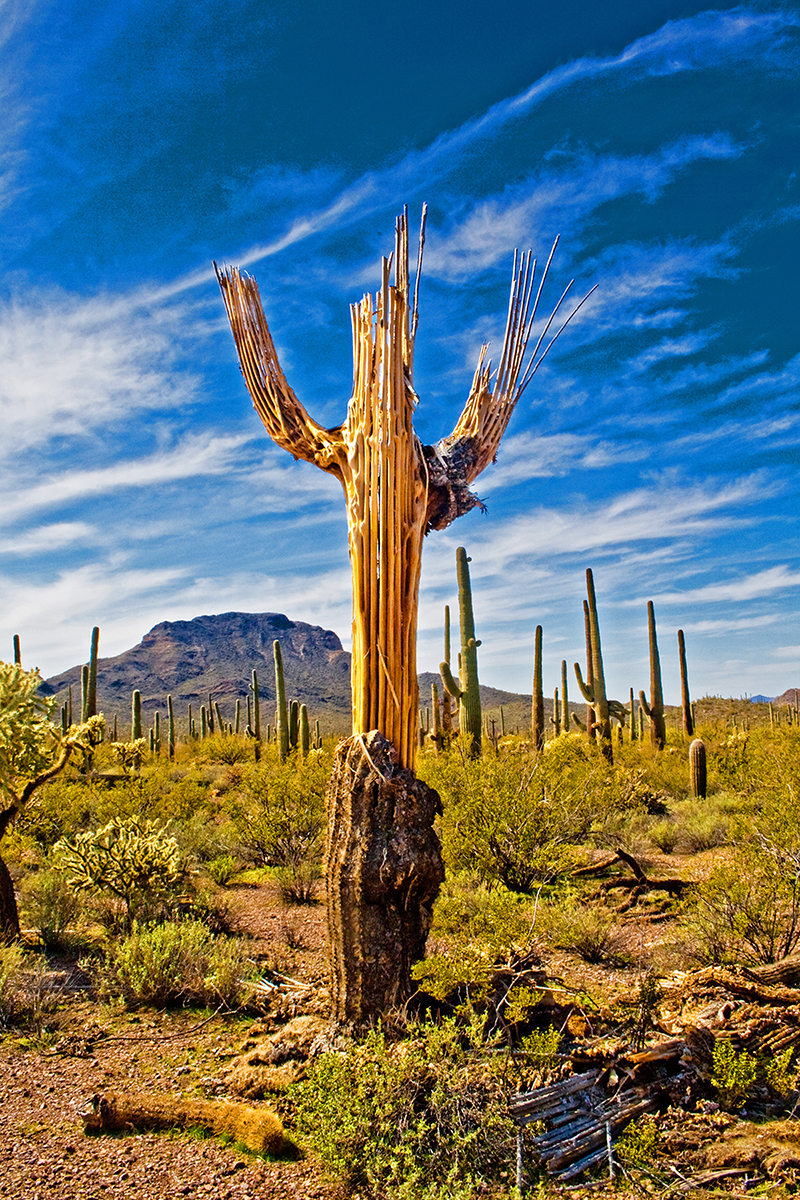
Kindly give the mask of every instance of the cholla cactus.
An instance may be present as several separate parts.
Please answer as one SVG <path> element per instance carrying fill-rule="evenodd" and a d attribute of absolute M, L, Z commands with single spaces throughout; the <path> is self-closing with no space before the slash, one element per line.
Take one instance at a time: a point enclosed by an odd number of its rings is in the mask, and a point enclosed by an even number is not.
<path fill-rule="evenodd" d="M 148 750 L 148 738 L 141 737 L 130 742 L 117 742 L 111 743 L 111 748 L 118 758 L 123 770 L 127 774 L 140 770 L 142 761 Z"/>
<path fill-rule="evenodd" d="M 186 864 L 178 843 L 165 827 L 137 816 L 125 818 L 116 818 L 100 829 L 59 841 L 54 849 L 71 875 L 68 883 L 76 889 L 109 893 L 123 902 L 127 927 L 129 928 L 139 902 L 172 892 L 185 875 Z"/>

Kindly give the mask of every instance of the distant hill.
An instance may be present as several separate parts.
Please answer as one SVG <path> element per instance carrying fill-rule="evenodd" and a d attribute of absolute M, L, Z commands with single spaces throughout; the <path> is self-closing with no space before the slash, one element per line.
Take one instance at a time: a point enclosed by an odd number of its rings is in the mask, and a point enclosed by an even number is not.
<path fill-rule="evenodd" d="M 760 694 L 756 695 L 749 696 L 750 703 L 757 703 L 766 704 L 772 702 L 774 698 L 773 697 Z"/>
<path fill-rule="evenodd" d="M 790 705 L 796 708 L 800 702 L 800 689 L 796 688 L 789 688 L 773 700 L 773 704 L 777 706 L 785 706 Z"/>
<path fill-rule="evenodd" d="M 275 696 L 273 642 L 280 639 L 287 696 L 307 704 L 312 721 L 319 719 L 324 733 L 347 730 L 350 708 L 350 657 L 333 631 L 290 619 L 282 614 L 229 613 L 155 625 L 138 645 L 116 657 L 98 659 L 97 708 L 111 721 L 116 713 L 121 737 L 128 734 L 133 689 L 141 692 L 143 712 L 166 711 L 167 695 L 171 693 L 179 722 L 184 725 L 189 702 L 198 720 L 201 704 L 218 701 L 224 720 L 233 720 L 236 699 L 240 697 L 244 713 L 252 670 L 257 670 L 263 724 L 273 722 Z M 75 720 L 80 702 L 81 664 L 47 680 L 41 690 L 64 702 L 72 685 Z"/>

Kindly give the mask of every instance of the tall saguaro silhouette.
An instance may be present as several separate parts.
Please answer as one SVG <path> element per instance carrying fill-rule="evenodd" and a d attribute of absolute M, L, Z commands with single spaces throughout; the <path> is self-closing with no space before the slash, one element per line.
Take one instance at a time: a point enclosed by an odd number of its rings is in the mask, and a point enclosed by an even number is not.
<path fill-rule="evenodd" d="M 255 407 L 270 436 L 280 446 L 339 478 L 345 493 L 353 593 L 352 738 L 338 748 L 331 785 L 326 862 L 335 1016 L 355 1022 L 382 1010 L 408 993 L 410 961 L 423 950 L 432 904 L 443 876 L 439 847 L 432 826 L 439 798 L 413 776 L 417 739 L 418 690 L 416 664 L 417 613 L 423 538 L 481 503 L 469 486 L 494 458 L 513 411 L 540 362 L 576 310 L 550 335 L 568 286 L 528 355 L 539 300 L 556 245 L 537 281 L 537 266 L 530 253 L 515 256 L 506 329 L 498 368 L 494 374 L 483 346 L 464 409 L 452 433 L 433 446 L 421 444 L 412 424 L 418 399 L 412 381 L 425 220 L 423 207 L 415 280 L 411 282 L 407 210 L 396 222 L 394 255 L 383 259 L 381 291 L 352 306 L 354 385 L 343 424 L 328 430 L 311 418 L 286 382 L 263 311 L 256 281 L 235 268 L 216 270 L 244 376 Z"/>

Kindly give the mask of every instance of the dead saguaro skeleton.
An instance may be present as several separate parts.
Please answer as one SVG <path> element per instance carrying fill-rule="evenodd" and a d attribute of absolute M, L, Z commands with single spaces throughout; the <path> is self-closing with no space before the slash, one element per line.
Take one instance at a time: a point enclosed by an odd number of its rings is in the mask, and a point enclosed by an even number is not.
<path fill-rule="evenodd" d="M 407 212 L 397 219 L 394 256 L 383 259 L 381 291 L 352 306 L 354 382 L 344 424 L 327 430 L 310 417 L 289 386 L 279 364 L 255 280 L 233 268 L 216 271 L 244 375 L 256 411 L 275 443 L 340 479 L 345 493 L 353 589 L 352 738 L 339 747 L 330 791 L 327 863 L 334 1013 L 339 1020 L 361 1021 L 403 998 L 409 988 L 407 957 L 391 949 L 404 941 L 417 952 L 444 872 L 438 845 L 431 828 L 396 829 L 397 821 L 432 822 L 438 801 L 389 804 L 386 799 L 391 772 L 413 772 L 417 740 L 418 687 L 416 665 L 417 614 L 423 538 L 481 503 L 468 487 L 495 456 L 516 403 L 553 342 L 577 309 L 550 334 L 568 287 L 539 336 L 532 354 L 527 354 L 539 300 L 555 246 L 537 283 L 537 266 L 530 253 L 515 256 L 506 332 L 496 374 L 482 347 L 467 403 L 452 433 L 432 447 L 421 444 L 411 420 L 418 400 L 413 384 L 413 361 L 425 219 L 424 208 L 414 284 L 410 277 Z M 373 890 L 361 886 L 362 866 L 376 855 L 372 838 L 410 856 L 391 870 L 396 886 Z M 386 742 L 376 762 L 365 739 L 376 731 Z M 393 927 L 383 942 L 379 933 L 381 911 Z M 398 798 L 408 779 L 400 775 L 389 791 Z M 335 847 L 348 847 L 349 862 L 335 860 Z M 398 913 L 409 923 L 407 931 L 394 929 Z M 388 986 L 365 987 L 365 973 Z M 371 832 L 366 839 L 352 823 L 355 819 Z M 376 828 L 377 811 L 390 827 Z M 357 801 L 350 792 L 354 787 L 364 792 Z"/>

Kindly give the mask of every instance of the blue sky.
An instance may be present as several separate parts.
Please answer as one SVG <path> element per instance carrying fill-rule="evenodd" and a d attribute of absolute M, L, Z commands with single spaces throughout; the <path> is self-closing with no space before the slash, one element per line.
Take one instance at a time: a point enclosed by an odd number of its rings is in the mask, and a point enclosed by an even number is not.
<path fill-rule="evenodd" d="M 534 3 L 260 3 L 0 0 L 0 581 L 3 597 L 0 646 L 21 634 L 25 661 L 49 675 L 85 659 L 92 625 L 101 625 L 101 655 L 128 649 L 157 621 L 233 610 L 274 611 L 335 629 L 349 645 L 350 587 L 343 499 L 337 481 L 270 444 L 242 383 L 210 260 L 245 267 L 256 275 L 287 378 L 314 417 L 330 426 L 342 420 L 352 380 L 349 304 L 378 286 L 380 256 L 392 247 L 394 214 L 407 202 L 415 223 L 423 200 L 430 206 L 415 367 L 420 437 L 431 442 L 451 431 L 467 394 L 481 342 L 501 340 L 514 247 L 545 255 L 559 233 L 548 298 L 575 278 L 575 293 L 598 289 L 548 357 L 519 404 L 497 459 L 475 487 L 488 506 L 427 539 L 423 563 L 418 668 L 435 669 L 441 656 L 442 605 L 455 602 L 455 546 L 471 554 L 482 681 L 514 690 L 530 690 L 534 627 L 544 625 L 546 689 L 556 686 L 561 658 L 583 658 L 584 568 L 594 568 L 610 692 L 621 697 L 647 684 L 646 600 L 655 601 L 668 699 L 677 700 L 677 627 L 685 629 L 693 694 L 777 693 L 800 682 L 798 522 L 800 518 L 799 153 L 800 18 L 797 8 L 766 4 L 716 8 L 643 0 L 618 10 L 574 0 L 544 7 Z"/>

